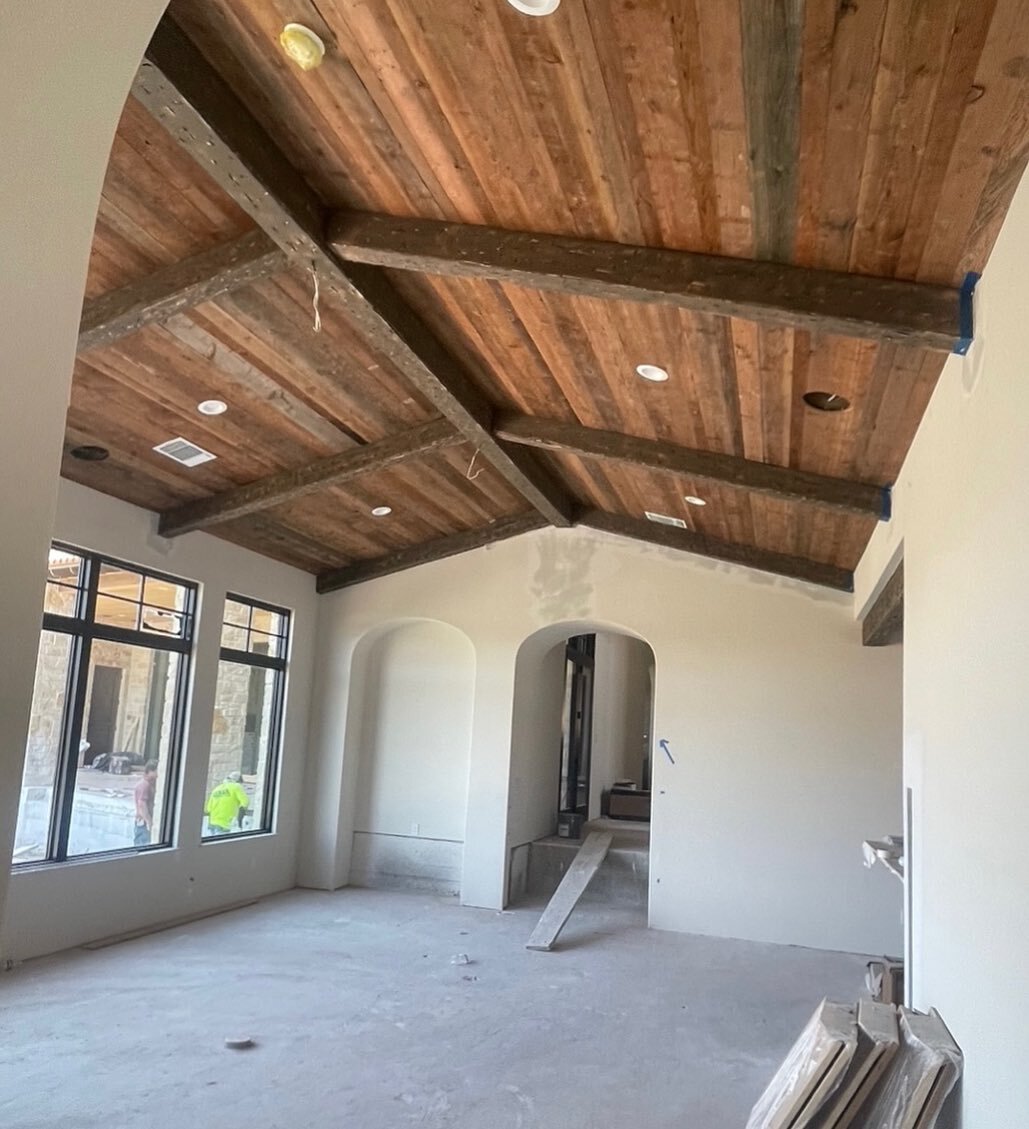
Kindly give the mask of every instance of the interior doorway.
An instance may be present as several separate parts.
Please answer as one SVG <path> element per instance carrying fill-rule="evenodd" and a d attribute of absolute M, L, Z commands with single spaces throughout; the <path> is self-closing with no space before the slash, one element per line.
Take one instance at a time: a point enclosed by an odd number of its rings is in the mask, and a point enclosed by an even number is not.
<path fill-rule="evenodd" d="M 509 796 L 507 893 L 509 902 L 541 895 L 538 879 L 544 872 L 557 880 L 581 844 L 581 837 L 596 829 L 612 830 L 616 841 L 591 889 L 616 888 L 638 908 L 647 907 L 647 889 L 655 659 L 649 644 L 625 631 L 585 623 L 549 626 L 523 642 L 516 661 Z"/>

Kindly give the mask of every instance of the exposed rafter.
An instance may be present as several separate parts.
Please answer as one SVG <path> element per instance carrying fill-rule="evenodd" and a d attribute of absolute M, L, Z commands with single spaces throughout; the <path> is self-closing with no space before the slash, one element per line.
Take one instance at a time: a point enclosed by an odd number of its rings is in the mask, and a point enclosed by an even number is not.
<path fill-rule="evenodd" d="M 749 546 L 722 541 L 689 531 L 591 509 L 580 517 L 578 524 L 623 537 L 712 558 L 843 591 L 853 591 L 853 576 L 851 572 L 831 565 Z"/>
<path fill-rule="evenodd" d="M 862 636 L 864 646 L 885 646 L 901 643 L 903 639 L 904 611 L 904 568 L 902 560 L 896 570 L 887 582 L 862 621 Z"/>
<path fill-rule="evenodd" d="M 356 562 L 346 566 L 321 573 L 316 580 L 317 591 L 323 594 L 460 554 L 543 527 L 547 523 L 537 514 L 523 514 L 500 519 L 485 527 L 437 539 L 415 547 L 394 552 L 381 557 Z"/>
<path fill-rule="evenodd" d="M 435 420 L 399 434 L 319 460 L 296 469 L 279 473 L 224 493 L 184 504 L 163 513 L 160 518 L 159 533 L 167 538 L 226 522 L 295 500 L 329 486 L 337 486 L 366 474 L 386 470 L 408 459 L 460 443 L 462 438 L 447 420 Z"/>
<path fill-rule="evenodd" d="M 497 419 L 494 430 L 497 436 L 508 441 L 581 457 L 714 481 L 791 501 L 805 502 L 839 511 L 884 519 L 889 517 L 889 488 L 799 471 L 735 456 L 693 449 L 675 444 L 584 427 L 578 424 L 505 413 Z"/>
<path fill-rule="evenodd" d="M 328 235 L 336 254 L 351 262 L 432 274 L 480 278 L 588 297 L 667 304 L 699 312 L 733 316 L 758 322 L 797 326 L 825 333 L 905 344 L 950 353 L 964 333 L 960 323 L 961 292 L 954 288 L 732 258 L 439 221 L 347 212 L 334 215 Z"/>
<path fill-rule="evenodd" d="M 248 110 L 177 26 L 166 17 L 158 26 L 133 85 L 133 94 L 291 260 L 315 271 L 324 287 L 333 291 L 343 303 L 354 326 L 377 351 L 394 365 L 531 505 L 550 522 L 567 526 L 571 519 L 572 500 L 526 453 L 507 449 L 490 433 L 492 409 L 453 357 L 398 294 L 381 270 L 357 265 L 344 270 L 324 240 L 328 216 L 315 193 L 279 151 Z"/>
<path fill-rule="evenodd" d="M 82 312 L 77 348 L 79 352 L 108 345 L 153 323 L 165 321 L 188 309 L 259 280 L 284 269 L 287 262 L 285 255 L 261 231 L 257 230 L 166 267 L 145 278 L 86 302 Z"/>

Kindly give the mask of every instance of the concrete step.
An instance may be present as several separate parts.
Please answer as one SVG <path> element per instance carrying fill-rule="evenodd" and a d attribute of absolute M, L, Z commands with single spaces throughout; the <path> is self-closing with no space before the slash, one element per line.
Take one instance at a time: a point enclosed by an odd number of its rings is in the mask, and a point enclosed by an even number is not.
<path fill-rule="evenodd" d="M 624 837 L 615 840 L 603 863 L 582 897 L 583 902 L 602 903 L 645 908 L 648 901 L 649 845 L 641 845 L 637 838 Z M 527 895 L 534 899 L 551 897 L 574 859 L 582 842 L 553 837 L 532 843 L 529 850 Z"/>

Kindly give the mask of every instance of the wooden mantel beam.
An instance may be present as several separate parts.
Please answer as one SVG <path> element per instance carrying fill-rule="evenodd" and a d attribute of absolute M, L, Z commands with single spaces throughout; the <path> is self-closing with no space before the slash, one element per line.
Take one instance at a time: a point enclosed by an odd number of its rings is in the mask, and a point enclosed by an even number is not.
<path fill-rule="evenodd" d="M 727 542 L 689 531 L 591 509 L 579 518 L 580 525 L 630 539 L 707 557 L 847 592 L 853 591 L 853 574 L 847 570 L 827 564 L 745 545 Z"/>
<path fill-rule="evenodd" d="M 888 646 L 903 642 L 904 610 L 904 568 L 902 560 L 866 614 L 862 622 L 863 646 Z"/>
<path fill-rule="evenodd" d="M 736 456 L 693 449 L 675 444 L 584 427 L 574 423 L 504 413 L 495 421 L 494 434 L 510 442 L 602 461 L 609 461 L 631 466 L 714 481 L 791 501 L 802 502 L 858 515 L 889 519 L 890 497 L 888 488 L 795 470 Z"/>
<path fill-rule="evenodd" d="M 316 273 L 323 288 L 337 295 L 357 331 L 427 399 L 534 509 L 555 525 L 571 523 L 572 499 L 557 483 L 553 482 L 527 452 L 507 448 L 491 434 L 492 408 L 459 364 L 401 297 L 381 270 L 357 264 L 344 268 L 326 242 L 328 215 L 316 194 L 287 160 L 246 107 L 180 29 L 166 16 L 159 24 L 133 85 L 132 94 L 293 262 Z"/>
<path fill-rule="evenodd" d="M 323 594 L 466 552 L 543 527 L 547 523 L 537 514 L 522 514 L 500 519 L 482 528 L 444 537 L 407 549 L 399 550 L 381 557 L 360 561 L 319 574 L 316 583 L 317 591 Z"/>
<path fill-rule="evenodd" d="M 329 240 L 337 255 L 350 262 L 431 274 L 487 279 L 566 294 L 636 302 L 667 304 L 694 311 L 731 316 L 762 323 L 796 326 L 825 333 L 910 345 L 950 353 L 964 335 L 960 319 L 962 292 L 955 288 L 666 249 L 635 246 L 432 220 L 399 218 L 365 213 L 339 212 L 329 222 Z"/>
<path fill-rule="evenodd" d="M 447 420 L 435 420 L 393 436 L 321 459 L 296 469 L 282 472 L 232 490 L 206 498 L 185 503 L 161 514 L 159 522 L 159 534 L 171 537 L 230 521 L 285 503 L 291 502 L 330 486 L 337 486 L 366 474 L 386 470 L 408 459 L 457 444 L 463 440 Z"/>
<path fill-rule="evenodd" d="M 287 262 L 285 255 L 258 229 L 159 270 L 147 277 L 86 302 L 83 306 L 77 348 L 78 352 L 106 346 L 155 322 L 163 322 L 188 309 L 255 282 L 284 269 Z"/>

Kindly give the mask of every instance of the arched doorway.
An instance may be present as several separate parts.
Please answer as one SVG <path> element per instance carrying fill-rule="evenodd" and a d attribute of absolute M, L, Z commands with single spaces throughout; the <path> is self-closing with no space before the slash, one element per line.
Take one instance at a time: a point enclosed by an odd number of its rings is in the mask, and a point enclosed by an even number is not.
<path fill-rule="evenodd" d="M 460 894 L 472 726 L 475 654 L 471 641 L 460 630 L 438 621 L 418 620 L 389 625 L 360 640 L 353 660 L 345 756 L 356 761 L 353 803 L 354 819 L 349 881 L 352 885 L 405 889 L 455 895 Z"/>
<path fill-rule="evenodd" d="M 621 846 L 649 850 L 649 817 L 655 663 L 650 645 L 625 628 L 607 624 L 575 622 L 552 625 L 533 634 L 518 649 L 515 671 L 507 835 L 507 899 L 514 902 L 531 892 L 530 860 L 541 855 L 543 843 L 566 836 L 565 848 L 574 846 L 580 833 L 611 823 Z M 645 905 L 645 870 L 634 860 L 623 860 L 640 880 L 637 895 Z M 556 867 L 563 867 L 567 849 L 556 853 Z"/>

